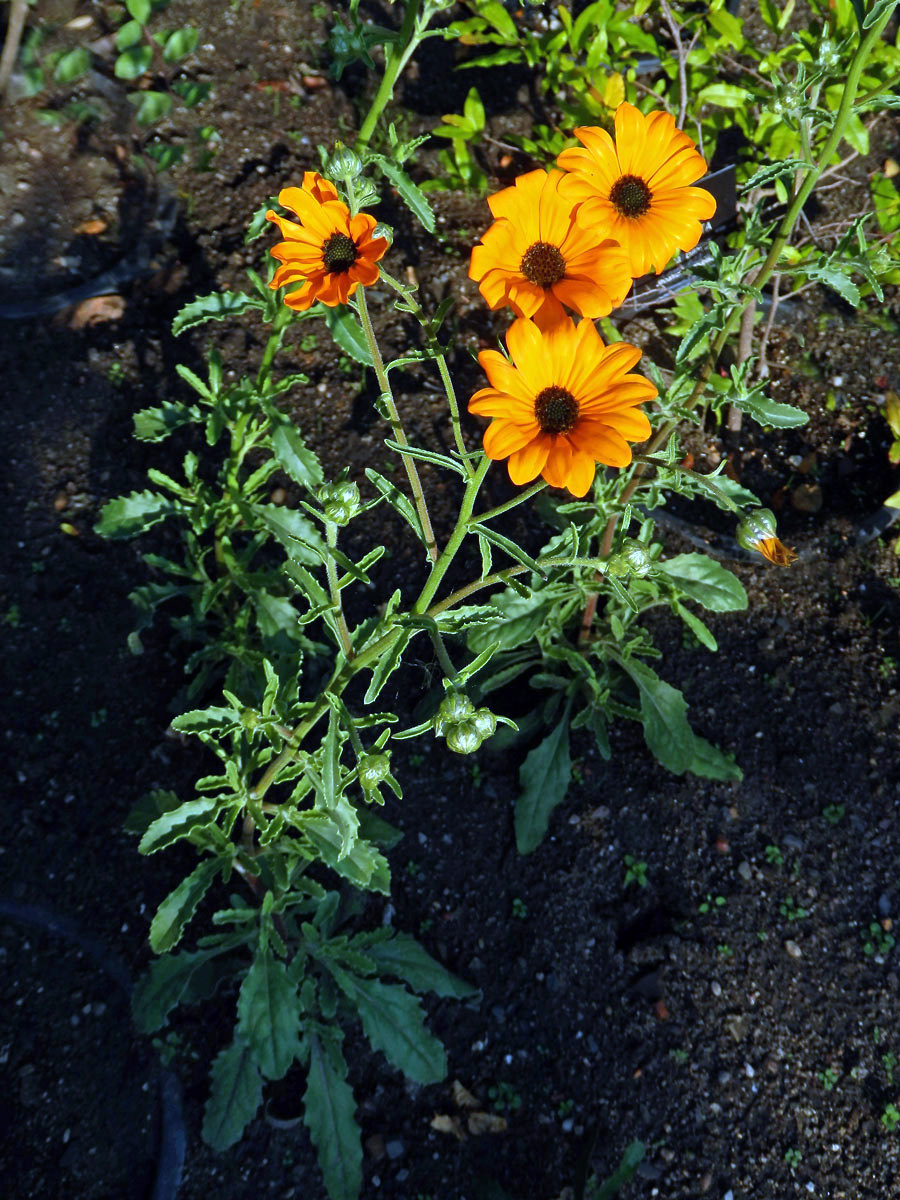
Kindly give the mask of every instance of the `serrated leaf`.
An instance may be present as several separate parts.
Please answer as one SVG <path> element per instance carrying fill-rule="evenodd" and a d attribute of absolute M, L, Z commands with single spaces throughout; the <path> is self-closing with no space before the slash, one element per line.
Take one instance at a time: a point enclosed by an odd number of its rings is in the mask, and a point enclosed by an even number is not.
<path fill-rule="evenodd" d="M 306 487 L 313 488 L 322 483 L 324 477 L 322 467 L 314 451 L 308 447 L 297 429 L 289 423 L 277 425 L 271 434 L 273 452 L 279 464 L 294 482 Z"/>
<path fill-rule="evenodd" d="M 746 395 L 736 395 L 731 398 L 734 406 L 762 425 L 767 425 L 776 428 L 791 428 L 805 425 L 809 420 L 808 414 L 794 406 L 773 401 L 766 397 L 755 393 Z"/>
<path fill-rule="evenodd" d="M 149 825 L 142 837 L 138 848 L 140 853 L 147 855 L 158 851 L 189 835 L 195 827 L 208 824 L 215 816 L 219 803 L 217 799 L 207 797 L 186 802 L 173 809 L 164 812 Z"/>
<path fill-rule="evenodd" d="M 319 1164 L 330 1200 L 357 1200 L 362 1184 L 362 1151 L 360 1131 L 355 1119 L 356 1105 L 352 1090 L 346 1082 L 347 1068 L 340 1046 L 335 1039 L 321 1039 L 312 1033 L 306 1040 L 309 1051 L 309 1065 L 306 1090 L 304 1094 L 304 1120 L 316 1149 Z"/>
<path fill-rule="evenodd" d="M 509 650 L 530 642 L 546 620 L 546 615 L 542 607 L 532 596 L 522 597 L 511 591 L 505 591 L 492 597 L 491 604 L 503 614 L 492 621 L 486 616 L 477 628 L 472 628 L 467 635 L 467 645 L 472 651 L 479 653 L 486 649 L 494 642 L 498 642 L 501 650 Z"/>
<path fill-rule="evenodd" d="M 163 401 L 159 406 L 144 409 L 133 415 L 135 439 L 147 442 L 160 442 L 177 429 L 187 424 L 202 420 L 201 410 L 195 406 L 188 406 L 178 402 Z"/>
<path fill-rule="evenodd" d="M 204 1141 L 215 1150 L 222 1151 L 239 1140 L 245 1128 L 255 1115 L 261 1102 L 263 1084 L 250 1047 L 237 1037 L 232 1045 L 221 1052 L 214 1061 L 211 1074 L 211 1091 L 205 1109 L 202 1133 Z"/>
<path fill-rule="evenodd" d="M 240 727 L 240 714 L 233 709 L 216 706 L 212 706 L 202 710 L 191 710 L 174 718 L 171 724 L 173 728 L 180 732 L 195 734 L 202 733 L 221 733 L 230 732 Z"/>
<path fill-rule="evenodd" d="M 746 609 L 748 602 L 745 589 L 735 575 L 706 555 L 699 553 L 689 553 L 656 563 L 659 571 L 672 580 L 683 594 L 712 612 L 740 611 Z"/>
<path fill-rule="evenodd" d="M 252 307 L 261 307 L 261 301 L 257 298 L 241 292 L 226 291 L 210 294 L 192 301 L 179 310 L 172 323 L 172 332 L 176 336 L 193 327 L 210 320 L 221 320 L 238 314 Z"/>
<path fill-rule="evenodd" d="M 368 705 L 374 702 L 384 687 L 389 677 L 400 666 L 402 654 L 415 631 L 408 628 L 403 628 L 398 631 L 396 639 L 389 649 L 380 656 L 372 672 L 372 677 L 364 698 L 364 703 Z"/>
<path fill-rule="evenodd" d="M 216 857 L 202 861 L 161 903 L 151 923 L 149 937 L 151 947 L 155 953 L 162 954 L 172 949 L 179 941 L 186 925 L 190 920 L 222 865 Z"/>
<path fill-rule="evenodd" d="M 743 186 L 745 191 L 749 191 L 755 188 L 763 186 L 777 179 L 801 169 L 814 169 L 814 164 L 802 159 L 788 159 L 766 164 L 754 173 Z"/>
<path fill-rule="evenodd" d="M 549 735 L 530 751 L 520 768 L 519 779 L 522 790 L 515 807 L 515 831 L 517 847 L 520 854 L 529 854 L 540 844 L 547 830 L 551 813 L 565 798 L 572 775 L 569 748 L 569 722 L 567 709 L 563 717 Z"/>
<path fill-rule="evenodd" d="M 300 1051 L 299 1032 L 302 1013 L 297 989 L 288 976 L 285 964 L 268 953 L 258 953 L 242 984 L 238 1000 L 238 1033 L 252 1049 L 257 1065 L 266 1078 L 275 1080 L 283 1077 Z"/>
<path fill-rule="evenodd" d="M 344 306 L 328 307 L 320 306 L 322 315 L 330 331 L 335 342 L 342 351 L 363 365 L 370 368 L 373 364 L 370 351 L 358 319 L 351 308 Z"/>
<path fill-rule="evenodd" d="M 528 567 L 539 574 L 542 573 L 538 563 L 530 556 L 516 543 L 488 527 L 476 522 L 471 525 L 471 531 L 484 538 L 497 548 L 501 549 L 517 562 Z"/>
<path fill-rule="evenodd" d="M 422 1084 L 438 1082 L 446 1077 L 446 1056 L 443 1045 L 425 1028 L 423 1011 L 418 1000 L 402 987 L 351 975 L 329 964 L 338 985 L 357 1010 L 368 1038 L 374 1049 L 379 1050 L 410 1079 Z"/>
<path fill-rule="evenodd" d="M 409 499 L 402 493 L 389 481 L 372 468 L 366 468 L 366 475 L 378 491 L 387 501 L 407 522 L 420 539 L 423 537 L 416 511 Z"/>
<path fill-rule="evenodd" d="M 852 281 L 847 274 L 831 263 L 827 262 L 823 264 L 811 264 L 803 268 L 803 274 L 809 279 L 820 283 L 834 291 L 853 307 L 859 307 L 860 295 L 859 289 Z"/>
<path fill-rule="evenodd" d="M 102 509 L 94 530 L 98 535 L 109 538 L 129 538 L 135 536 L 178 511 L 174 503 L 163 495 L 149 491 L 134 492 L 127 496 L 121 496 L 107 502 Z"/>
<path fill-rule="evenodd" d="M 434 233 L 436 225 L 434 213 L 422 190 L 417 186 L 401 167 L 388 158 L 379 155 L 374 159 L 378 167 L 396 188 L 403 201 L 427 232 Z"/>
<path fill-rule="evenodd" d="M 178 808 L 181 803 L 176 793 L 162 789 L 152 789 L 135 804 L 127 816 L 123 826 L 125 832 L 139 837 L 143 836 L 151 824 L 162 815 Z"/>
<path fill-rule="evenodd" d="M 137 981 L 132 997 L 132 1008 L 135 1025 L 140 1032 L 146 1034 L 152 1033 L 164 1025 L 169 1013 L 181 1003 L 189 990 L 194 994 L 204 987 L 191 986 L 198 974 L 204 973 L 220 977 L 221 965 L 213 962 L 216 951 L 199 951 L 197 952 L 166 955 L 152 962 L 147 973 Z"/>
<path fill-rule="evenodd" d="M 323 562 L 324 544 L 319 531 L 307 517 L 297 510 L 274 505 L 249 505 L 252 514 L 261 521 L 278 540 L 293 561 L 321 567 Z"/>
<path fill-rule="evenodd" d="M 313 844 L 325 864 L 358 887 L 388 896 L 390 889 L 390 870 L 385 858 L 376 848 L 361 841 L 356 842 L 348 854 L 341 856 L 343 838 L 339 828 L 326 813 L 305 814 L 301 824 L 302 830 Z"/>
<path fill-rule="evenodd" d="M 417 993 L 432 992 L 438 996 L 465 999 L 478 994 L 478 989 L 454 975 L 429 955 L 415 939 L 405 933 L 398 933 L 389 940 L 367 945 L 364 950 L 375 962 L 382 974 L 393 975 L 405 981 Z"/>

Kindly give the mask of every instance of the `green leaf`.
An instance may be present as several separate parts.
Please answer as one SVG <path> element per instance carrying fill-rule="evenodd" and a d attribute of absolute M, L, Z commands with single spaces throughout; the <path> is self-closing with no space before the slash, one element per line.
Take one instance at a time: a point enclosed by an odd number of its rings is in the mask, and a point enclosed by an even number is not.
<path fill-rule="evenodd" d="M 635 659 L 618 658 L 621 667 L 633 680 L 639 689 L 641 704 L 641 719 L 647 744 L 660 763 L 675 774 L 680 774 L 689 769 L 696 753 L 696 736 L 686 719 L 687 705 L 681 692 L 663 681 L 645 664 Z"/>
<path fill-rule="evenodd" d="M 125 5 L 128 12 L 131 17 L 142 25 L 146 24 L 151 14 L 152 8 L 152 0 L 125 0 Z"/>
<path fill-rule="evenodd" d="M 423 536 L 416 511 L 409 499 L 402 493 L 389 481 L 372 468 L 366 468 L 366 475 L 378 491 L 387 501 L 407 522 L 421 541 Z"/>
<path fill-rule="evenodd" d="M 84 74 L 91 67 L 92 59 L 90 51 L 84 47 L 76 47 L 62 55 L 57 62 L 54 73 L 54 80 L 59 83 L 64 84 L 72 82 Z"/>
<path fill-rule="evenodd" d="M 691 100 L 696 105 L 710 104 L 721 108 L 732 109 L 744 108 L 753 98 L 752 93 L 744 88 L 731 84 L 716 82 L 703 87 Z"/>
<path fill-rule="evenodd" d="M 408 445 L 402 445 L 386 437 L 385 445 L 399 454 L 430 463 L 455 472 L 465 479 L 466 471 L 461 461 L 439 453 Z"/>
<path fill-rule="evenodd" d="M 135 536 L 178 511 L 174 503 L 160 494 L 148 491 L 139 493 L 135 492 L 127 496 L 121 496 L 107 502 L 102 509 L 94 530 L 98 535 L 109 538 L 129 538 Z"/>
<path fill-rule="evenodd" d="M 446 1077 L 446 1055 L 442 1044 L 425 1028 L 423 1011 L 418 1000 L 401 986 L 385 984 L 377 980 L 358 978 L 328 963 L 338 985 L 357 1010 L 368 1038 L 374 1049 L 379 1050 L 410 1079 L 422 1084 L 439 1082 Z"/>
<path fill-rule="evenodd" d="M 364 698 L 364 704 L 372 704 L 382 690 L 391 674 L 400 666 L 402 654 L 416 630 L 409 628 L 399 630 L 395 641 L 379 658 L 372 672 L 372 677 Z"/>
<path fill-rule="evenodd" d="M 116 36 L 116 46 L 119 51 L 124 51 L 135 45 L 141 41 L 143 36 L 143 28 L 140 22 L 132 20 L 123 24 L 119 29 Z"/>
<path fill-rule="evenodd" d="M 729 397 L 734 406 L 751 417 L 760 424 L 780 428 L 790 428 L 805 425 L 809 420 L 808 414 L 794 406 L 773 401 L 764 395 L 754 394 L 736 395 Z"/>
<path fill-rule="evenodd" d="M 314 451 L 309 448 L 297 429 L 288 422 L 275 427 L 271 434 L 273 452 L 279 464 L 292 480 L 302 486 L 312 488 L 322 483 L 324 477 L 322 467 Z"/>
<path fill-rule="evenodd" d="M 144 153 L 155 162 L 157 173 L 166 170 L 180 162 L 184 155 L 184 145 L 171 145 L 155 142 L 144 147 Z"/>
<path fill-rule="evenodd" d="M 193 52 L 197 45 L 199 38 L 198 31 L 190 26 L 173 31 L 166 41 L 163 51 L 163 58 L 166 63 L 173 63 Z"/>
<path fill-rule="evenodd" d="M 366 366 L 373 366 L 371 354 L 359 322 L 352 309 L 346 306 L 327 307 L 320 305 L 321 313 L 338 347 L 352 358 Z"/>
<path fill-rule="evenodd" d="M 693 774 L 707 778 L 724 781 L 740 781 L 743 777 L 742 769 L 735 763 L 733 756 L 725 753 L 705 739 L 695 734 L 692 757 L 687 769 Z"/>
<path fill-rule="evenodd" d="M 289 599 L 272 595 L 266 588 L 258 588 L 253 592 L 252 598 L 260 631 L 266 637 L 275 637 L 280 632 L 293 633 L 298 627 L 298 613 Z"/>
<path fill-rule="evenodd" d="M 163 814 L 177 809 L 181 803 L 176 793 L 162 789 L 153 789 L 147 793 L 133 806 L 125 820 L 123 828 L 126 833 L 141 837 L 155 820 Z"/>
<path fill-rule="evenodd" d="M 152 1033 L 164 1025 L 170 1012 L 182 1002 L 185 996 L 207 991 L 206 983 L 212 984 L 221 977 L 221 965 L 215 962 L 216 951 L 205 950 L 191 953 L 170 954 L 152 961 L 147 973 L 137 981 L 132 997 L 132 1008 L 135 1024 L 139 1032 L 146 1034 Z"/>
<path fill-rule="evenodd" d="M 688 553 L 657 562 L 657 568 L 672 581 L 683 594 L 713 612 L 741 611 L 747 608 L 748 602 L 744 587 L 735 575 L 703 553 Z"/>
<path fill-rule="evenodd" d="M 356 842 L 348 854 L 341 856 L 343 841 L 342 832 L 329 815 L 323 812 L 311 813 L 304 812 L 301 828 L 318 852 L 325 864 L 350 881 L 357 887 L 387 895 L 390 891 L 390 870 L 385 858 L 376 848 L 361 841 Z"/>
<path fill-rule="evenodd" d="M 712 633 L 701 619 L 679 602 L 675 601 L 674 610 L 691 631 L 701 644 L 712 652 L 716 652 L 718 648 L 717 641 Z"/>
<path fill-rule="evenodd" d="M 569 714 L 567 708 L 562 718 L 550 734 L 529 753 L 520 768 L 519 777 L 522 790 L 515 807 L 515 829 L 517 848 L 520 854 L 530 854 L 541 842 L 547 830 L 551 813 L 565 798 L 571 778 L 571 762 L 569 750 Z"/>
<path fill-rule="evenodd" d="M 227 733 L 241 727 L 240 714 L 233 709 L 216 706 L 211 706 L 206 709 L 188 711 L 173 719 L 171 723 L 173 728 L 180 732 L 192 734 L 207 733 Z"/>
<path fill-rule="evenodd" d="M 744 191 L 748 192 L 754 188 L 761 187 L 778 179 L 802 169 L 814 169 L 814 164 L 800 158 L 783 160 L 767 164 L 755 172 L 743 185 Z"/>
<path fill-rule="evenodd" d="M 412 937 L 403 933 L 398 933 L 388 941 L 377 942 L 365 947 L 365 951 L 376 963 L 382 974 L 393 975 L 403 980 L 417 993 L 432 992 L 438 996 L 465 999 L 478 994 L 478 989 L 449 972 L 439 963 Z"/>
<path fill-rule="evenodd" d="M 436 225 L 434 213 L 425 195 L 400 166 L 384 156 L 374 156 L 374 160 L 378 167 L 396 188 L 403 201 L 427 232 L 434 233 Z"/>
<path fill-rule="evenodd" d="M 346 1082 L 347 1066 L 340 1046 L 336 1039 L 319 1037 L 312 1033 L 306 1040 L 309 1051 L 309 1065 L 306 1090 L 304 1094 L 304 1120 L 317 1151 L 319 1164 L 330 1200 L 357 1200 L 362 1186 L 362 1152 L 360 1131 L 355 1119 L 356 1105 L 352 1090 Z"/>
<path fill-rule="evenodd" d="M 871 8 L 867 11 L 862 23 L 862 28 L 867 29 L 879 21 L 888 10 L 893 11 L 896 6 L 896 0 L 875 0 Z"/>
<path fill-rule="evenodd" d="M 171 111 L 173 104 L 172 96 L 168 93 L 152 90 L 142 90 L 128 93 L 127 99 L 136 107 L 136 122 L 142 126 L 151 125 L 165 116 Z"/>
<path fill-rule="evenodd" d="M 147 442 L 160 442 L 181 426 L 202 420 L 201 410 L 195 406 L 188 406 L 179 402 L 163 401 L 159 406 L 143 409 L 134 415 L 134 435 L 136 439 Z"/>
<path fill-rule="evenodd" d="M 492 621 L 488 618 L 484 618 L 484 623 L 468 631 L 467 644 L 472 651 L 479 653 L 493 643 L 498 641 L 502 650 L 509 650 L 530 642 L 546 620 L 546 611 L 532 596 L 522 597 L 509 590 L 492 597 L 491 605 L 501 610 L 502 616 Z"/>
<path fill-rule="evenodd" d="M 171 810 L 165 812 L 153 821 L 142 836 L 138 849 L 141 854 L 147 855 L 158 851 L 189 835 L 195 827 L 207 825 L 215 816 L 219 803 L 217 799 L 205 797 L 186 802 Z"/>
<path fill-rule="evenodd" d="M 318 528 L 302 513 L 297 510 L 269 504 L 247 506 L 254 517 L 261 521 L 285 549 L 293 561 L 321 567 L 325 551 L 325 547 Z"/>
<path fill-rule="evenodd" d="M 829 261 L 824 263 L 805 265 L 802 273 L 809 279 L 820 283 L 834 291 L 853 307 L 859 307 L 860 295 L 859 288 L 852 282 L 845 270 L 841 270 L 840 267 Z M 790 406 L 778 406 L 784 408 L 790 408 Z"/>
<path fill-rule="evenodd" d="M 114 73 L 117 78 L 128 80 L 137 79 L 145 73 L 151 64 L 153 53 L 151 46 L 143 44 L 130 47 L 118 56 L 114 65 Z"/>
<path fill-rule="evenodd" d="M 218 859 L 210 858 L 202 861 L 161 903 L 151 923 L 149 937 L 151 947 L 155 953 L 162 954 L 172 949 L 179 941 L 186 925 L 190 920 L 222 865 Z"/>
<path fill-rule="evenodd" d="M 176 336 L 193 327 L 210 320 L 220 320 L 239 314 L 252 307 L 261 308 L 263 303 L 257 298 L 237 291 L 226 291 L 211 294 L 197 299 L 182 307 L 172 322 L 172 333 Z"/>
<path fill-rule="evenodd" d="M 211 1092 L 206 1105 L 202 1130 L 203 1140 L 216 1151 L 223 1151 L 239 1140 L 246 1126 L 255 1116 L 262 1099 L 262 1081 L 250 1047 L 237 1036 L 232 1045 L 221 1052 L 214 1061 L 211 1074 Z"/>
<path fill-rule="evenodd" d="M 299 1032 L 302 1013 L 297 988 L 288 976 L 285 964 L 267 953 L 258 953 L 242 984 L 238 1000 L 238 1033 L 252 1049 L 256 1061 L 263 1075 L 269 1079 L 279 1079 L 283 1077 L 300 1051 Z"/>
<path fill-rule="evenodd" d="M 471 531 L 483 537 L 493 545 L 505 551 L 511 558 L 539 574 L 543 574 L 537 562 L 532 558 L 516 543 L 486 526 L 476 522 L 470 526 Z"/>

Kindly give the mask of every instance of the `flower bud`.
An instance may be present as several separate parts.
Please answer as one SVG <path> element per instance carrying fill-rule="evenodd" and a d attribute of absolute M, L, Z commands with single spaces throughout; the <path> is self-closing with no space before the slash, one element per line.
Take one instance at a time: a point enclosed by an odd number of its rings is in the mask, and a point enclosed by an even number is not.
<path fill-rule="evenodd" d="M 796 553 L 783 545 L 776 535 L 777 524 L 774 514 L 768 509 L 758 509 L 745 513 L 736 530 L 736 540 L 741 547 L 758 553 L 775 565 L 788 566 L 797 558 Z"/>
<path fill-rule="evenodd" d="M 619 552 L 610 559 L 607 568 L 608 573 L 617 578 L 622 578 L 632 573 L 643 578 L 650 572 L 652 565 L 652 559 L 645 545 L 633 538 L 625 538 Z"/>
<path fill-rule="evenodd" d="M 446 735 L 446 743 L 449 749 L 456 753 L 466 755 L 475 752 L 480 746 L 483 739 L 474 718 L 463 721 L 449 729 Z"/>
<path fill-rule="evenodd" d="M 445 697 L 433 721 L 433 728 L 436 736 L 448 736 L 449 730 L 471 716 L 474 710 L 474 706 L 471 701 L 463 692 L 452 692 Z"/>
<path fill-rule="evenodd" d="M 497 718 L 489 709 L 482 707 L 475 711 L 471 719 L 483 740 L 490 738 L 496 730 L 497 726 Z"/>
<path fill-rule="evenodd" d="M 324 168 L 324 173 L 328 179 L 336 183 L 349 179 L 355 179 L 362 170 L 362 162 L 356 153 L 350 148 L 338 141 Z"/>
<path fill-rule="evenodd" d="M 363 790 L 367 792 L 378 786 L 389 775 L 390 765 L 390 755 L 386 753 L 364 754 L 358 761 L 358 779 Z"/>
<path fill-rule="evenodd" d="M 355 483 L 346 481 L 341 483 L 325 484 L 318 490 L 318 498 L 323 507 L 325 518 L 341 526 L 346 525 L 355 515 L 358 510 L 360 502 L 359 489 Z"/>

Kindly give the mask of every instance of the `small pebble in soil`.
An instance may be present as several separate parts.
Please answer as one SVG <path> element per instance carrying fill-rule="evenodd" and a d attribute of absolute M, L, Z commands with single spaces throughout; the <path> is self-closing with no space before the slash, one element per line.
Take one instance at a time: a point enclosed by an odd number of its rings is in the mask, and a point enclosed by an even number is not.
<path fill-rule="evenodd" d="M 405 1147 L 403 1142 L 399 1139 L 394 1139 L 386 1143 L 385 1149 L 389 1159 L 394 1160 L 402 1156 L 405 1152 Z"/>
<path fill-rule="evenodd" d="M 802 955 L 802 951 L 799 945 L 795 941 L 788 939 L 784 944 L 784 948 L 791 957 L 799 959 Z"/>
<path fill-rule="evenodd" d="M 721 985 L 717 981 L 713 981 L 710 986 L 711 991 L 714 996 L 721 996 L 722 992 Z"/>

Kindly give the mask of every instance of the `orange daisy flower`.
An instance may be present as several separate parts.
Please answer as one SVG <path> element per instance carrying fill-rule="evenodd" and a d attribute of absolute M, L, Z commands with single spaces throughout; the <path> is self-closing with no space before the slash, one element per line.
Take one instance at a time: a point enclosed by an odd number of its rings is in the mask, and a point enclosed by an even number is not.
<path fill-rule="evenodd" d="M 577 204 L 559 194 L 563 172 L 537 169 L 520 176 L 514 184 L 487 199 L 495 220 L 472 253 L 469 273 L 492 310 L 508 304 L 518 316 L 534 318 L 543 328 L 564 317 L 563 303 L 585 317 L 603 317 L 623 301 L 633 281 L 628 258 L 614 241 L 598 236 L 594 227 L 580 219 Z"/>
<path fill-rule="evenodd" d="M 585 223 L 593 223 L 598 232 L 619 242 L 629 257 L 635 277 L 652 270 L 659 274 L 677 250 L 691 250 L 701 238 L 701 223 L 713 216 L 717 204 L 708 191 L 690 186 L 707 172 L 706 163 L 687 134 L 677 129 L 672 115 L 658 111 L 645 117 L 636 107 L 624 101 L 615 112 L 615 141 L 606 131 L 595 127 L 579 127 L 574 133 L 584 146 L 563 151 L 556 162 L 569 173 L 559 189 L 567 197 L 583 203 L 578 216 Z"/>
<path fill-rule="evenodd" d="M 346 303 L 360 284 L 368 287 L 380 277 L 377 263 L 388 249 L 387 239 L 372 237 L 377 220 L 364 212 L 351 217 L 349 209 L 339 198 L 335 186 L 316 172 L 305 172 L 302 187 L 282 188 L 277 203 L 296 214 L 299 224 L 284 218 L 269 209 L 266 218 L 278 226 L 285 240 L 272 247 L 270 252 L 280 263 L 269 285 L 273 289 L 299 282 L 303 285 L 285 296 L 285 303 L 294 310 L 305 311 L 318 301 L 332 307 Z"/>
<path fill-rule="evenodd" d="M 479 354 L 479 362 L 491 385 L 477 392 L 469 401 L 469 411 L 495 418 L 483 436 L 485 453 L 493 460 L 509 457 L 508 470 L 513 484 L 525 484 L 540 475 L 552 486 L 566 488 L 575 496 L 585 496 L 593 481 L 597 462 L 619 468 L 630 464 L 632 456 L 628 442 L 644 441 L 652 432 L 648 417 L 636 407 L 658 394 L 653 384 L 640 375 L 628 373 L 641 357 L 640 349 L 622 342 L 606 346 L 588 318 L 576 324 L 566 317 L 545 331 L 532 321 L 520 317 L 507 332 L 508 359 L 492 349 Z"/>

